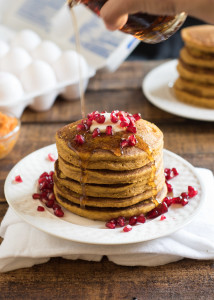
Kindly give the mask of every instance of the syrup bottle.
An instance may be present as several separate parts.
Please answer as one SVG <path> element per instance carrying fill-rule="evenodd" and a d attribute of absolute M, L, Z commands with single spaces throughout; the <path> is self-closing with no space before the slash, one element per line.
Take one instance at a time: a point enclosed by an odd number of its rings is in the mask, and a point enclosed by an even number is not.
<path fill-rule="evenodd" d="M 152 44 L 158 43 L 163 41 L 167 39 L 177 31 L 184 22 L 186 18 L 186 14 L 183 12 L 174 16 L 156 16 L 143 13 L 138 13 L 129 15 L 127 23 L 123 26 L 120 30 L 126 33 L 130 34 L 134 36 L 138 39 L 144 42 Z M 101 7 L 104 5 L 107 0 L 68 0 L 68 4 L 71 8 L 77 4 L 83 4 L 95 13 L 99 15 Z"/>

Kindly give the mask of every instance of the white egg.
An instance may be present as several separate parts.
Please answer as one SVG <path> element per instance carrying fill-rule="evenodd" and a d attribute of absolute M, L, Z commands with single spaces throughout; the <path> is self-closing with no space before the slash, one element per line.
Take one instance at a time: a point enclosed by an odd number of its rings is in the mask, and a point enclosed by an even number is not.
<path fill-rule="evenodd" d="M 0 63 L 0 70 L 6 72 L 10 72 L 18 76 L 22 71 L 24 69 L 32 62 L 32 58 L 31 57 L 26 50 L 20 47 L 14 47 L 16 48 L 11 48 L 9 52 L 4 56 L 1 58 Z"/>
<path fill-rule="evenodd" d="M 62 52 L 60 48 L 53 42 L 48 40 L 44 40 L 40 45 L 33 50 L 31 54 L 34 59 L 40 59 L 45 61 L 51 64 L 52 63 L 58 59 L 61 55 Z"/>
<path fill-rule="evenodd" d="M 10 47 L 9 46 L 5 41 L 1 40 L 0 41 L 0 59 L 2 57 L 9 51 Z"/>
<path fill-rule="evenodd" d="M 29 93 L 34 92 L 41 92 L 49 89 L 55 87 L 56 83 L 56 78 L 55 74 L 53 70 L 49 64 L 41 60 L 35 60 L 24 70 L 20 76 L 20 79 L 25 90 L 25 91 Z"/>
<path fill-rule="evenodd" d="M 0 72 L 0 103 L 5 103 L 18 100 L 22 97 L 24 93 L 21 83 L 18 79 L 17 77 L 10 73 L 4 72 Z"/>
<path fill-rule="evenodd" d="M 80 77 L 85 78 L 87 77 L 88 73 L 88 66 L 86 61 L 83 56 L 78 54 L 77 52 L 70 50 L 69 51 L 65 51 L 57 61 L 53 63 L 53 67 L 55 71 L 58 80 L 60 81 L 75 80 L 79 80 Z"/>
<path fill-rule="evenodd" d="M 31 30 L 27 29 L 25 29 L 16 34 L 14 38 L 12 39 L 11 44 L 13 46 L 19 46 L 24 48 L 28 51 L 32 51 L 35 48 L 41 43 L 41 39 L 39 35 L 35 32 Z"/>

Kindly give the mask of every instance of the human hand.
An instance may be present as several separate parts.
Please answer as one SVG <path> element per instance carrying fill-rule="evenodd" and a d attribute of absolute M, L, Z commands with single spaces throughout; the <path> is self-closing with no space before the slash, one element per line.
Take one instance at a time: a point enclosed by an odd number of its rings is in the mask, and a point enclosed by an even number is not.
<path fill-rule="evenodd" d="M 186 0 L 166 0 L 162 1 L 158 0 L 108 0 L 101 9 L 100 14 L 104 21 L 106 26 L 109 30 L 114 30 L 119 29 L 123 27 L 127 21 L 128 15 L 140 12 L 146 13 L 154 15 L 175 15 L 184 11 L 188 14 L 209 23 L 214 24 L 214 14 L 213 10 L 214 6 L 214 0 L 194 0 L 194 2 Z"/>

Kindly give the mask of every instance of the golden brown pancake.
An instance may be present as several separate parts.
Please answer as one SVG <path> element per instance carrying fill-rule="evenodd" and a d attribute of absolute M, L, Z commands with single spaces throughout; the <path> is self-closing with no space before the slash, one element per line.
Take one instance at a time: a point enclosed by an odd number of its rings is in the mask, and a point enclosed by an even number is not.
<path fill-rule="evenodd" d="M 199 83 L 206 84 L 214 84 L 214 68 L 213 70 L 211 69 L 193 66 L 187 64 L 180 60 L 179 61 L 177 67 L 178 72 L 179 74 L 183 79 L 195 81 Z"/>
<path fill-rule="evenodd" d="M 56 137 L 56 142 L 58 153 L 58 159 L 55 164 L 54 185 L 54 189 L 57 201 L 63 206 L 74 213 L 91 219 L 100 220 L 107 220 L 121 216 L 128 217 L 148 212 L 160 203 L 166 195 L 167 191 L 165 180 L 163 165 L 163 135 L 157 126 L 147 121 L 137 118 L 137 120 L 130 114 L 122 112 L 118 112 L 119 124 L 109 122 L 112 127 L 119 126 L 120 131 L 108 134 L 104 131 L 97 136 L 93 136 L 93 131 L 90 131 L 90 126 L 82 128 L 81 126 L 89 121 L 89 118 L 69 124 L 58 130 Z M 131 125 L 117 125 L 122 123 L 122 114 L 126 121 L 128 119 Z M 80 134 L 84 141 L 80 143 L 77 138 Z M 94 118 L 92 123 L 99 127 L 100 125 Z M 98 114 L 107 118 L 110 114 Z M 126 143 L 132 139 L 131 145 Z M 104 123 L 104 128 L 109 125 Z"/>
<path fill-rule="evenodd" d="M 214 70 L 214 53 L 212 59 L 209 56 L 209 58 L 205 55 L 202 54 L 202 53 L 196 57 L 192 54 L 191 49 L 189 52 L 189 49 L 185 47 L 181 49 L 180 53 L 180 57 L 181 59 L 184 63 L 194 67 L 198 67 L 212 69 Z"/>
<path fill-rule="evenodd" d="M 199 26 L 194 26 L 183 29 L 181 33 L 182 39 L 184 40 L 185 46 L 180 52 L 180 56 L 177 67 L 179 77 L 174 84 L 173 90 L 176 97 L 179 100 L 195 106 L 210 108 L 214 108 L 214 26 L 210 25 L 203 25 Z"/>
<path fill-rule="evenodd" d="M 214 53 L 214 26 L 212 25 L 201 25 L 197 26 L 192 26 L 184 28 L 181 32 L 181 36 L 186 46 L 190 47 L 188 48 L 193 48 L 198 50 L 204 52 Z"/>

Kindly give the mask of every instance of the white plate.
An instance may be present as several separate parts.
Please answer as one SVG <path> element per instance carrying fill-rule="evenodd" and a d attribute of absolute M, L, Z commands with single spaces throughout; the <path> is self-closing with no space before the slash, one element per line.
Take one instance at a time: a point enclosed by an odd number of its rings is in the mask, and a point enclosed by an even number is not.
<path fill-rule="evenodd" d="M 179 116 L 191 119 L 209 121 L 214 121 L 214 109 L 202 108 L 183 103 L 177 100 L 173 93 L 172 86 L 178 76 L 177 69 L 176 71 L 177 60 L 172 60 L 161 65 L 149 72 L 146 76 L 143 81 L 142 88 L 144 93 L 147 98 L 152 104 L 165 111 L 173 114 Z"/>
<path fill-rule="evenodd" d="M 65 214 L 63 218 L 56 217 L 52 212 L 46 208 L 44 212 L 37 212 L 37 206 L 41 204 L 39 200 L 33 200 L 32 195 L 36 190 L 36 181 L 42 172 L 53 170 L 54 164 L 47 159 L 48 154 L 52 153 L 57 156 L 57 152 L 55 144 L 41 149 L 32 153 L 21 160 L 10 172 L 5 183 L 5 195 L 8 203 L 21 218 L 38 229 L 55 236 L 69 240 L 83 243 L 112 245 L 133 243 L 145 241 L 168 235 L 181 228 L 193 219 L 199 211 L 205 199 L 205 195 L 204 188 L 193 167 L 185 160 L 169 151 L 164 150 L 164 163 L 165 167 L 176 167 L 180 174 L 170 181 L 174 188 L 175 195 L 180 195 L 180 193 L 187 190 L 187 186 L 191 185 L 198 190 L 198 195 L 190 200 L 189 204 L 184 207 L 170 207 L 167 213 L 165 221 L 160 221 L 160 217 L 140 225 L 134 226 L 131 232 L 125 233 L 119 228 L 113 230 L 105 228 L 105 222 L 89 220 L 71 213 L 64 209 Z M 20 175 L 23 179 L 23 183 L 14 183 L 14 179 L 16 175 Z"/>

